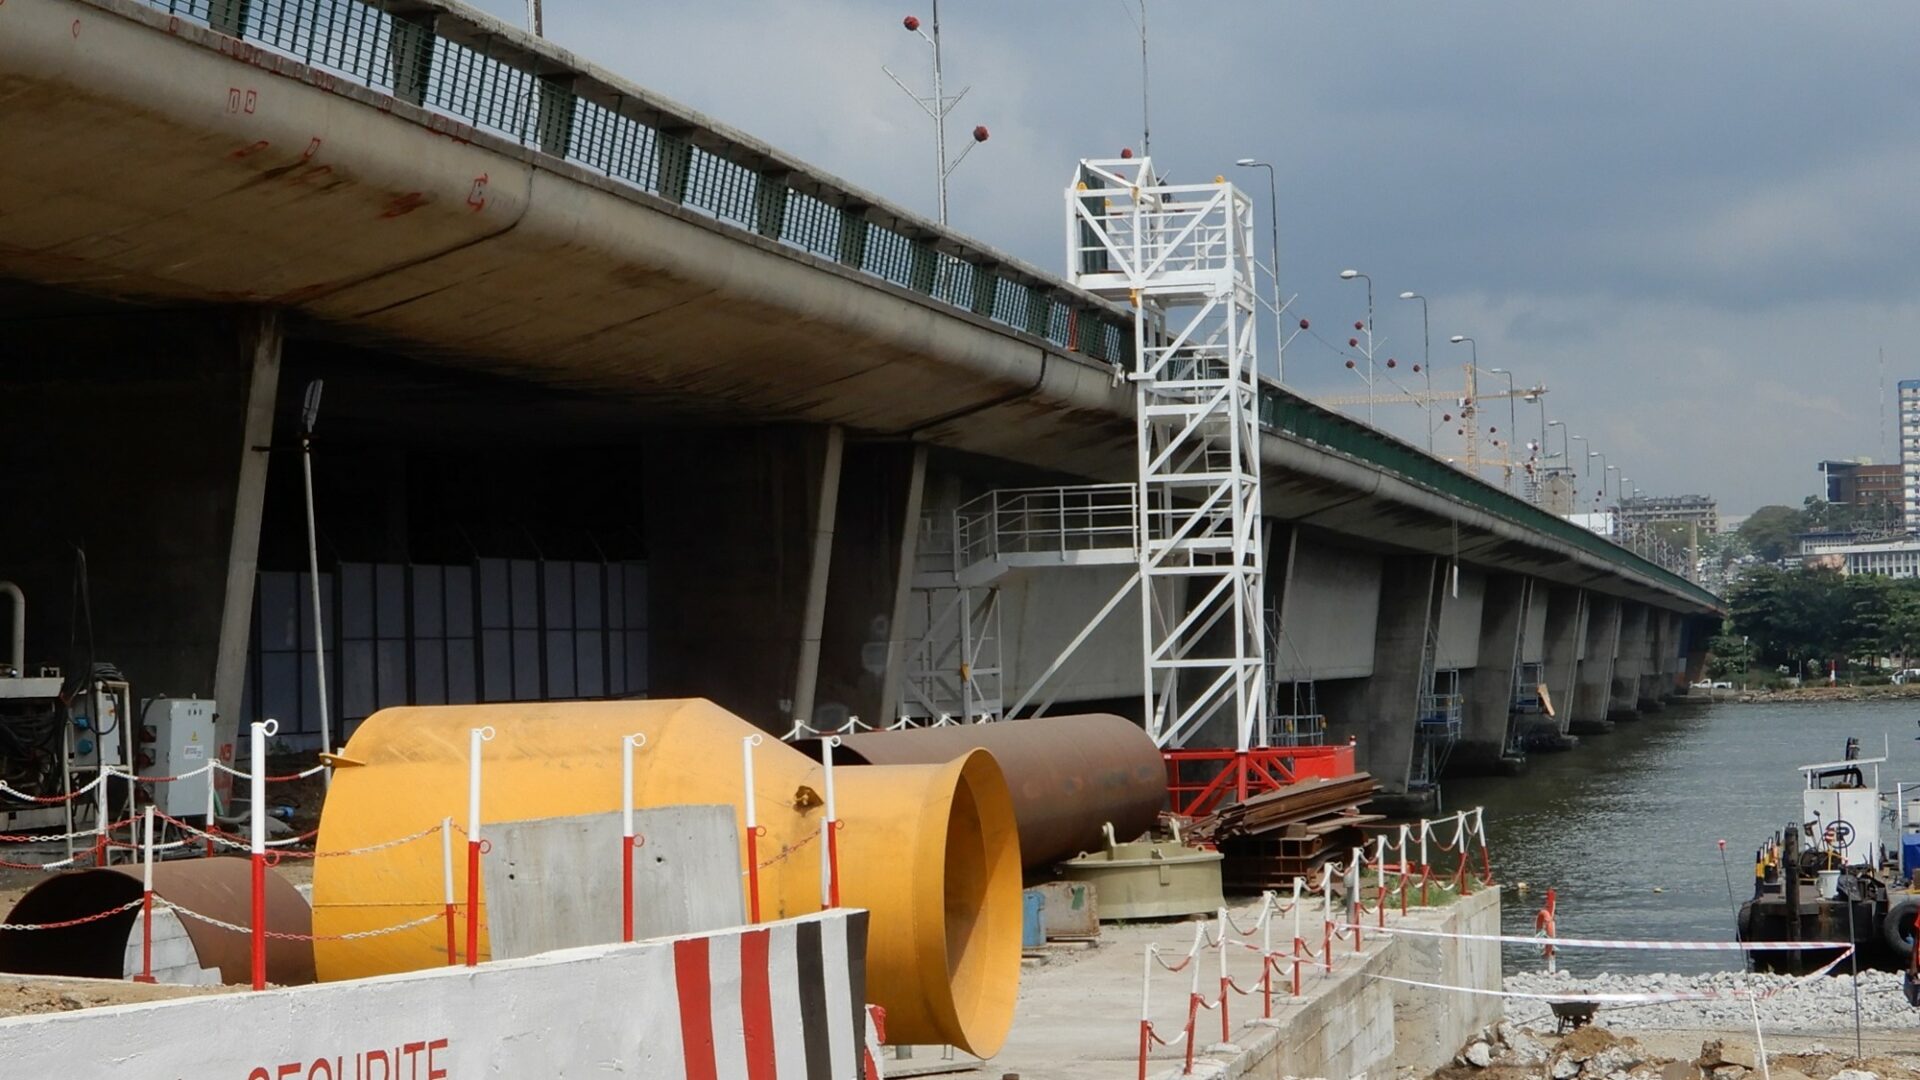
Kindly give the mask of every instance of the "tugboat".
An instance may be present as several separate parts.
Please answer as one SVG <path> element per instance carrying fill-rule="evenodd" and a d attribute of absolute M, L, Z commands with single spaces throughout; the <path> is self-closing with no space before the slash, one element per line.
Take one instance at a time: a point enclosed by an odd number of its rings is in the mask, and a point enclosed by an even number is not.
<path fill-rule="evenodd" d="M 1858 738 L 1848 738 L 1844 760 L 1800 766 L 1804 781 L 1800 814 L 1756 853 L 1754 896 L 1737 911 L 1738 939 L 1744 942 L 1852 941 L 1862 966 L 1912 972 L 1916 963 L 1916 919 L 1920 912 L 1920 834 L 1899 837 L 1898 849 L 1891 854 L 1881 843 L 1882 814 L 1878 767 L 1886 758 L 1861 758 Z M 1757 970 L 1804 972 L 1816 970 L 1835 959 L 1836 949 L 1751 952 L 1748 961 Z M 1906 817 L 1906 832 L 1920 830 L 1920 803 L 1896 809 L 1896 817 Z"/>

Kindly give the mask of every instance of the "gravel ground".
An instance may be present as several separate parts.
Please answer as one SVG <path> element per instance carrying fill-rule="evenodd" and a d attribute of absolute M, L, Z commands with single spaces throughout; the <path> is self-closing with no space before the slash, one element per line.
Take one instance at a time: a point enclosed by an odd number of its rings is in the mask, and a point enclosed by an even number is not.
<path fill-rule="evenodd" d="M 1658 974 L 1648 975 L 1603 974 L 1576 979 L 1563 972 L 1554 976 L 1538 973 L 1509 975 L 1503 982 L 1509 992 L 1565 994 L 1715 992 L 1725 997 L 1642 1005 L 1601 1005 L 1595 1021 L 1617 1031 L 1648 1031 L 1668 1029 L 1752 1029 L 1752 1010 L 1745 997 L 1732 996 L 1741 991 L 1775 992 L 1757 1003 L 1761 1025 L 1768 1032 L 1850 1035 L 1854 1029 L 1854 986 L 1851 977 L 1796 978 L 1792 976 L 1730 972 L 1689 975 Z M 1864 1030 L 1904 1030 L 1920 1033 L 1920 1011 L 1908 1005 L 1901 991 L 1902 975 L 1870 970 L 1859 975 L 1860 1024 Z M 1509 998 L 1505 1013 L 1510 1019 L 1537 1027 L 1552 1023 L 1546 1002 L 1523 998 Z"/>

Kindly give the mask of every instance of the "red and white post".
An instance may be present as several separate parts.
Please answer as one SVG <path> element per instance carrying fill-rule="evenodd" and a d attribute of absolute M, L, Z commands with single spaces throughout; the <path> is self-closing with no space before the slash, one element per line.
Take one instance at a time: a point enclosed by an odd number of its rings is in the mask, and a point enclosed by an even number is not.
<path fill-rule="evenodd" d="M 747 865 L 746 869 L 749 922 L 757 925 L 760 921 L 760 903 L 758 841 L 760 830 L 757 821 L 754 774 L 753 748 L 763 742 L 762 735 L 756 734 L 743 737 L 744 814 L 746 838 Z"/>
<path fill-rule="evenodd" d="M 1149 942 L 1143 950 L 1143 973 L 1138 1056 L 1138 1080 L 1147 1080 L 1147 1065 L 1152 1037 L 1152 1028 L 1149 1009 L 1150 1005 L 1149 995 L 1155 946 Z"/>
<path fill-rule="evenodd" d="M 1301 970 L 1305 944 L 1302 934 L 1303 894 L 1306 880 L 1296 875 L 1293 880 L 1292 912 L 1293 916 L 1293 952 L 1292 975 L 1292 995 L 1297 998 L 1301 993 Z"/>
<path fill-rule="evenodd" d="M 1427 843 L 1431 825 L 1426 819 L 1422 819 L 1419 824 L 1420 833 L 1419 842 L 1420 858 L 1421 894 L 1423 907 L 1428 905 L 1430 873 L 1428 857 L 1428 847 Z"/>
<path fill-rule="evenodd" d="M 1403 917 L 1408 911 L 1408 897 L 1410 874 L 1410 850 L 1409 845 L 1410 833 L 1409 826 L 1404 823 L 1400 825 L 1400 831 L 1398 847 L 1400 907 Z"/>
<path fill-rule="evenodd" d="M 107 866 L 110 858 L 108 841 L 111 812 L 107 779 L 112 770 L 103 768 L 96 776 L 95 785 L 96 814 L 95 865 L 99 867 Z"/>
<path fill-rule="evenodd" d="M 133 981 L 147 983 L 156 982 L 152 973 L 152 914 L 153 892 L 153 844 L 154 808 L 150 805 L 145 808 L 144 819 L 142 927 L 142 971 Z"/>
<path fill-rule="evenodd" d="M 278 731 L 277 720 L 255 721 L 250 726 L 250 772 L 249 776 L 251 892 L 251 972 L 253 990 L 263 990 L 266 985 L 265 839 L 267 754 L 266 739 Z"/>
<path fill-rule="evenodd" d="M 1381 834 L 1376 837 L 1376 854 L 1375 858 L 1377 874 L 1376 904 L 1377 908 L 1377 927 L 1384 928 L 1385 923 L 1385 912 L 1388 904 L 1387 867 L 1386 851 L 1387 845 L 1385 834 Z"/>
<path fill-rule="evenodd" d="M 833 750 L 841 744 L 840 736 L 826 736 L 821 740 L 825 795 L 824 816 L 822 822 L 822 909 L 831 909 L 840 907 L 840 885 L 836 834 L 839 827 L 835 792 Z"/>
<path fill-rule="evenodd" d="M 480 861 L 482 853 L 481 784 L 482 744 L 494 738 L 495 732 L 491 725 L 470 729 L 470 751 L 467 900 L 466 925 L 466 966 L 477 967 L 480 911 Z"/>
<path fill-rule="evenodd" d="M 220 830 L 216 812 L 216 789 L 219 772 L 212 764 L 218 760 L 217 756 L 212 756 L 207 767 L 208 771 L 208 781 L 206 794 L 204 830 L 205 834 L 205 856 L 211 859 L 216 853 L 214 835 Z"/>
<path fill-rule="evenodd" d="M 1221 1039 L 1223 1043 L 1230 1042 L 1229 999 L 1231 984 L 1227 969 L 1228 937 L 1230 926 L 1226 907 L 1222 906 L 1217 909 L 1219 1004 L 1221 1015 Z"/>
<path fill-rule="evenodd" d="M 449 816 L 443 818 L 441 829 L 442 838 L 444 902 L 446 933 L 447 966 L 454 966 L 458 963 L 457 944 L 457 909 L 453 870 L 452 839 L 453 819 Z"/>
<path fill-rule="evenodd" d="M 623 830 L 621 847 L 622 883 L 622 942 L 634 942 L 634 855 L 636 843 L 633 786 L 634 756 L 637 749 L 645 743 L 645 734 L 637 733 L 623 737 L 622 806 L 622 822 Z"/>
<path fill-rule="evenodd" d="M 1332 948 L 1334 932 L 1334 922 L 1332 916 L 1332 864 L 1327 864 L 1323 869 L 1322 891 L 1323 895 L 1323 959 L 1325 972 L 1330 974 L 1332 967 Z"/>

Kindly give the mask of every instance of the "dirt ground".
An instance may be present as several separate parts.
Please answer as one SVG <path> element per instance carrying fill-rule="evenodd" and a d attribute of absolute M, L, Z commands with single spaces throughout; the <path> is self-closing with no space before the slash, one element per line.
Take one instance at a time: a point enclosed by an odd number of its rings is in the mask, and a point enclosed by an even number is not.
<path fill-rule="evenodd" d="M 244 987 L 147 985 L 130 982 L 88 979 L 54 979 L 39 977 L 0 975 L 0 1017 L 61 1012 L 96 1007 L 238 991 Z"/>

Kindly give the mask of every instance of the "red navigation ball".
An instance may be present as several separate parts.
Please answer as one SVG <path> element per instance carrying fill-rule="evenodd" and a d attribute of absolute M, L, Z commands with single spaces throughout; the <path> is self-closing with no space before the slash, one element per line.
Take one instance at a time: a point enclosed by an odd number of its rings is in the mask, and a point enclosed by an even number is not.
<path fill-rule="evenodd" d="M 1299 322 L 1299 328 L 1306 331 L 1309 327 L 1309 320 L 1302 318 Z"/>
<path fill-rule="evenodd" d="M 1356 366 L 1355 361 L 1350 359 L 1345 362 L 1345 366 L 1349 369 L 1354 369 Z"/>
<path fill-rule="evenodd" d="M 1419 363 L 1415 363 L 1412 367 L 1412 371 L 1415 373 L 1420 373 L 1422 369 L 1421 365 Z"/>
<path fill-rule="evenodd" d="M 1124 160 L 1133 158 L 1133 150 L 1129 147 L 1123 147 L 1120 152 L 1120 158 Z"/>
<path fill-rule="evenodd" d="M 1393 358 L 1387 358 L 1386 365 L 1389 369 L 1397 367 L 1397 360 Z"/>
<path fill-rule="evenodd" d="M 984 125 L 977 125 L 972 132 L 972 136 L 976 142 L 984 142 L 989 140 L 989 129 Z"/>
<path fill-rule="evenodd" d="M 906 30 L 911 32 L 918 31 L 921 24 L 917 16 L 909 15 L 902 20 L 902 24 Z"/>
<path fill-rule="evenodd" d="M 1364 329 L 1364 325 L 1362 321 L 1356 321 L 1354 324 L 1354 329 L 1357 331 Z"/>
<path fill-rule="evenodd" d="M 1443 422 L 1451 422 L 1452 418 L 1451 413 L 1443 414 Z"/>
<path fill-rule="evenodd" d="M 1349 347 L 1357 347 L 1357 338 L 1349 338 Z"/>

